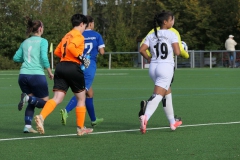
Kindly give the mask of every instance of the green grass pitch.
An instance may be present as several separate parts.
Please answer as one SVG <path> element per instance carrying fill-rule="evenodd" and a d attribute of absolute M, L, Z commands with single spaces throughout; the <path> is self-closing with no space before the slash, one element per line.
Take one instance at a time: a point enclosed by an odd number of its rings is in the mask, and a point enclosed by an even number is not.
<path fill-rule="evenodd" d="M 76 122 L 75 111 L 72 111 L 69 115 L 66 126 L 62 126 L 60 119 L 60 109 L 64 108 L 72 96 L 70 88 L 63 102 L 45 119 L 45 134 L 23 134 L 24 120 L 24 109 L 18 112 L 17 105 L 20 99 L 21 92 L 18 85 L 18 71 L 0 71 L 0 89 L 1 93 L 0 100 L 0 159 L 9 160 L 17 159 L 58 160 L 67 159 L 80 160 L 135 160 L 145 159 L 154 160 L 171 160 L 175 159 L 184 160 L 199 160 L 240 159 L 240 140 L 239 136 L 240 130 L 240 70 L 227 68 L 212 69 L 177 69 L 175 72 L 174 81 L 172 85 L 173 102 L 175 114 L 182 117 L 183 125 L 174 131 L 170 130 L 168 122 L 163 112 L 161 104 L 148 122 L 147 133 L 143 135 L 139 132 L 139 125 L 138 114 L 140 101 L 144 99 L 146 100 L 151 96 L 153 89 L 153 82 L 150 80 L 147 69 L 114 69 L 110 70 L 104 69 L 98 69 L 93 86 L 95 92 L 94 99 L 96 115 L 100 118 L 104 118 L 104 122 L 95 128 L 93 133 L 79 138 L 76 134 Z M 50 98 L 53 95 L 52 88 L 54 82 L 49 80 L 49 86 Z M 85 125 L 90 128 L 90 122 L 89 117 L 86 113 L 86 118 Z M 36 109 L 34 114 L 38 114 L 40 110 Z M 32 126 L 35 128 L 35 121 Z"/>

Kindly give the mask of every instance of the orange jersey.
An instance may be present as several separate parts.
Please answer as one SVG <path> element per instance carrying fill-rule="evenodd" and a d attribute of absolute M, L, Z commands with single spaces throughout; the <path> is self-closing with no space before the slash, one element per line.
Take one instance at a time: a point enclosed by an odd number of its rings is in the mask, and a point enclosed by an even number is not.
<path fill-rule="evenodd" d="M 84 48 L 84 39 L 83 35 L 78 31 L 79 30 L 73 29 L 64 36 L 61 41 L 58 45 L 54 52 L 54 54 L 60 58 L 62 59 L 59 61 L 68 61 L 75 62 L 79 64 L 80 64 L 80 61 L 78 57 L 83 54 Z"/>

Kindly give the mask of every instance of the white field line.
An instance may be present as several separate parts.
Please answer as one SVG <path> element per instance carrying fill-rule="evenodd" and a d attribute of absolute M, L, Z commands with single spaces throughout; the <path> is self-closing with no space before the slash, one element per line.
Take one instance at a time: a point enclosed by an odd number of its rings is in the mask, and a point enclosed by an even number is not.
<path fill-rule="evenodd" d="M 20 140 L 33 139 L 48 138 L 63 137 L 76 136 L 76 134 L 67 134 L 63 135 L 56 135 L 44 136 L 28 137 L 12 138 L 0 139 L 0 141 L 7 141 Z M 240 124 L 240 121 L 236 122 L 232 122 L 216 123 L 211 123 L 201 124 L 185 125 L 179 126 L 182 127 L 193 127 L 204 126 L 219 125 L 223 125 L 236 124 Z M 124 132 L 128 132 L 139 131 L 139 129 L 132 129 L 128 130 L 120 130 L 112 131 L 98 132 L 94 132 L 90 134 L 92 135 L 97 134 L 95 135 L 102 134 L 119 133 Z M 160 127 L 156 128 L 147 128 L 147 130 L 156 130 L 169 129 L 169 127 Z"/>

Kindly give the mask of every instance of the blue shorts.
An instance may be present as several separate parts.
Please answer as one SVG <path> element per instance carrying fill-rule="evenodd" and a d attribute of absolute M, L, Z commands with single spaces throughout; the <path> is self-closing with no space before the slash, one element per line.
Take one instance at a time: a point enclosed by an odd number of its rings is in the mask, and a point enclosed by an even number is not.
<path fill-rule="evenodd" d="M 91 60 L 91 62 L 88 68 L 85 69 L 84 74 L 85 84 L 86 90 L 89 90 L 92 85 L 95 75 L 97 66 L 96 67 L 96 62 Z"/>
<path fill-rule="evenodd" d="M 19 77 L 18 82 L 22 92 L 28 94 L 32 94 L 37 97 L 39 98 L 43 98 L 49 96 L 48 86 L 47 82 L 46 77 L 45 75 L 36 75 L 20 74 Z"/>

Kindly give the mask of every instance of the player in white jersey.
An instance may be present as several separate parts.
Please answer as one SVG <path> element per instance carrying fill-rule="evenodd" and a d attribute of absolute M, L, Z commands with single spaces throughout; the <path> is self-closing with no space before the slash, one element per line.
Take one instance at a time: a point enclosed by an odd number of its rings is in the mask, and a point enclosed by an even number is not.
<path fill-rule="evenodd" d="M 168 98 L 172 99 L 170 84 L 173 77 L 174 69 L 174 63 L 173 54 L 180 55 L 180 50 L 178 42 L 178 38 L 176 34 L 168 30 L 168 29 L 172 27 L 174 23 L 174 18 L 172 12 L 163 11 L 159 14 L 155 15 L 154 20 L 154 33 L 147 35 L 146 39 L 144 43 L 139 50 L 142 56 L 147 59 L 150 63 L 149 70 L 149 74 L 155 85 L 154 89 L 153 94 L 148 101 L 145 113 L 139 117 L 141 125 L 140 130 L 143 134 L 146 133 L 146 129 L 147 123 L 150 118 L 153 114 L 162 100 L 164 96 L 168 96 Z M 181 120 L 175 121 L 173 107 L 172 103 L 168 103 L 164 110 L 170 124 L 170 129 L 174 130 L 183 123 Z M 145 50 L 150 49 L 150 52 L 152 55 L 151 59 Z M 156 27 L 157 28 L 156 24 L 158 24 L 161 29 L 157 31 Z"/>

